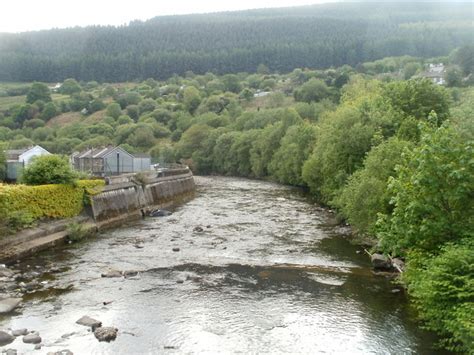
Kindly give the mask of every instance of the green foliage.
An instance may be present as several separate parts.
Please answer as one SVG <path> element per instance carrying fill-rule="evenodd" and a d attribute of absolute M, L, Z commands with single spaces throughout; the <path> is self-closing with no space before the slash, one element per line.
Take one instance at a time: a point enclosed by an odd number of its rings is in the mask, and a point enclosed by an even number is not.
<path fill-rule="evenodd" d="M 26 98 L 26 102 L 30 104 L 32 104 L 38 100 L 41 100 L 45 102 L 49 102 L 52 100 L 50 91 L 47 85 L 38 82 L 34 82 L 29 90 Z"/>
<path fill-rule="evenodd" d="M 82 90 L 78 82 L 74 79 L 69 78 L 65 80 L 59 89 L 59 92 L 66 95 L 72 95 L 81 91 Z"/>
<path fill-rule="evenodd" d="M 199 90 L 192 86 L 188 87 L 187 86 L 184 90 L 183 99 L 186 109 L 192 114 L 194 113 L 199 106 L 201 102 L 201 100 Z"/>
<path fill-rule="evenodd" d="M 94 193 L 97 188 L 104 185 L 103 180 L 94 180 L 90 181 L 79 181 L 76 186 L 70 185 L 44 185 L 36 186 L 14 185 L 0 185 L 0 216 L 12 216 L 14 222 L 20 220 L 18 223 L 23 224 L 31 220 L 36 220 L 44 218 L 64 218 L 76 216 L 83 210 L 84 193 Z M 26 216 L 22 221 L 21 216 Z M 7 221 L 11 218 L 7 217 Z"/>
<path fill-rule="evenodd" d="M 74 28 L 16 34 L 0 38 L 0 81 L 30 81 L 59 82 L 70 76 L 82 81 L 119 82 L 135 80 L 141 78 L 156 78 L 165 79 L 177 74 L 213 72 L 217 73 L 268 72 L 268 68 L 281 72 L 291 72 L 295 67 L 318 68 L 340 67 L 345 64 L 352 65 L 395 55 L 406 54 L 427 58 L 445 55 L 454 48 L 472 43 L 472 9 L 469 2 L 403 2 L 396 5 L 384 1 L 380 2 L 326 4 L 318 6 L 257 10 L 236 12 L 231 15 L 221 14 L 205 14 L 151 19 L 140 24 L 132 23 L 127 26 Z M 400 61 L 390 60 L 375 62 L 365 70 L 369 73 L 388 72 L 395 73 L 403 67 L 407 60 Z M 239 81 L 225 80 L 225 90 L 237 93 L 243 89 L 238 87 Z M 146 81 L 143 85 L 149 92 L 153 92 L 155 83 Z M 259 66 L 263 62 L 267 68 Z"/>
<path fill-rule="evenodd" d="M 455 242 L 472 234 L 474 229 L 474 200 L 473 196 L 474 186 L 474 141 L 464 140 L 454 129 L 447 126 L 443 126 L 436 130 L 425 128 L 419 146 L 405 155 L 403 163 L 397 169 L 397 177 L 390 180 L 389 187 L 389 193 L 393 196 L 391 202 L 394 208 L 392 215 L 383 215 L 378 222 L 378 235 L 386 251 L 391 253 L 404 255 L 407 250 L 421 250 L 426 252 L 435 251 L 446 242 Z"/>
<path fill-rule="evenodd" d="M 53 102 L 48 102 L 44 107 L 42 112 L 41 113 L 41 119 L 45 121 L 47 121 L 56 116 L 60 113 L 59 112 L 56 106 Z"/>
<path fill-rule="evenodd" d="M 312 150 L 315 140 L 315 127 L 309 124 L 302 124 L 290 127 L 281 141 L 281 145 L 276 151 L 273 156 L 269 168 L 270 174 L 278 181 L 282 183 L 299 186 L 305 185 L 302 178 L 302 170 L 304 162 L 307 160 Z"/>
<path fill-rule="evenodd" d="M 454 62 L 460 66 L 462 70 L 464 75 L 466 76 L 472 73 L 474 73 L 474 45 L 470 44 L 462 47 L 456 50 L 454 57 Z"/>
<path fill-rule="evenodd" d="M 75 172 L 72 169 L 67 158 L 56 155 L 46 155 L 33 158 L 29 165 L 25 167 L 22 173 L 21 179 L 23 183 L 30 185 L 57 184 L 73 184 L 76 178 Z"/>
<path fill-rule="evenodd" d="M 112 103 L 108 105 L 106 109 L 106 115 L 115 118 L 113 119 L 118 119 L 122 112 L 120 105 L 116 103 Z"/>
<path fill-rule="evenodd" d="M 75 222 L 71 222 L 67 227 L 67 240 L 68 240 L 72 242 L 78 242 L 84 239 L 93 235 L 93 230 L 90 229 L 86 229 L 83 224 Z"/>
<path fill-rule="evenodd" d="M 3 222 L 0 219 L 0 223 L 4 223 L 8 229 L 9 232 L 15 232 L 27 228 L 34 226 L 35 220 L 33 214 L 27 211 L 16 211 L 6 210 L 4 216 L 2 216 Z"/>
<path fill-rule="evenodd" d="M 308 82 L 304 84 L 298 89 L 294 91 L 294 96 L 297 101 L 301 101 L 309 103 L 315 101 L 320 101 L 325 98 L 329 97 L 330 95 L 329 87 L 321 80 L 315 78 L 311 78 Z"/>
<path fill-rule="evenodd" d="M 470 354 L 474 353 L 474 245 L 473 241 L 474 233 L 467 238 L 456 244 L 448 244 L 440 249 L 435 256 L 431 256 L 417 252 L 410 253 L 409 261 L 403 279 L 407 285 L 409 293 L 412 297 L 421 317 L 424 321 L 427 328 L 438 333 L 442 338 L 441 344 L 448 349 L 461 353 Z"/>
<path fill-rule="evenodd" d="M 412 148 L 412 144 L 394 137 L 386 141 L 375 147 L 369 152 L 364 160 L 363 167 L 352 174 L 347 183 L 336 197 L 334 202 L 351 225 L 356 228 L 359 233 L 367 233 L 373 235 L 376 221 L 379 213 L 390 213 L 391 209 L 390 202 L 391 195 L 388 192 L 388 179 L 396 175 L 395 168 L 402 160 L 402 153 L 407 149 Z"/>
<path fill-rule="evenodd" d="M 6 144 L 4 144 L 0 143 L 0 183 L 2 180 L 3 182 L 6 177 L 6 157 L 5 152 L 6 148 Z"/>
<path fill-rule="evenodd" d="M 419 80 L 399 81 L 388 84 L 385 88 L 385 97 L 389 100 L 391 105 L 397 110 L 401 111 L 406 117 L 411 116 L 419 120 L 426 120 L 432 111 L 436 112 L 439 120 L 438 124 L 440 124 L 449 117 L 449 113 L 450 97 L 448 91 L 444 88 L 429 81 L 431 80 L 423 79 Z"/>
<path fill-rule="evenodd" d="M 375 98 L 357 107 L 348 104 L 339 107 L 339 109 L 324 118 L 318 128 L 315 147 L 312 154 L 303 167 L 303 179 L 307 184 L 312 192 L 327 204 L 336 197 L 350 175 L 360 168 L 366 153 L 385 135 L 389 135 L 391 122 L 393 115 L 379 99 Z"/>

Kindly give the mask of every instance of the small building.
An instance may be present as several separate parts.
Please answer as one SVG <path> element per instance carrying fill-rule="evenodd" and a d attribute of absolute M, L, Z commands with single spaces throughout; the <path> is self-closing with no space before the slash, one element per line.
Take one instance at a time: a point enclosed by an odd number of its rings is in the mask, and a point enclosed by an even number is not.
<path fill-rule="evenodd" d="M 111 146 L 103 148 L 92 148 L 82 152 L 74 153 L 71 157 L 71 161 L 75 170 L 97 176 L 106 176 L 140 172 L 150 170 L 151 160 L 150 156 L 140 155 L 140 157 L 136 157 L 121 147 L 116 147 Z"/>
<path fill-rule="evenodd" d="M 419 77 L 430 79 L 432 82 L 438 85 L 442 85 L 446 84 L 445 76 L 446 70 L 444 64 L 440 63 L 438 64 L 429 64 L 428 70 L 420 74 Z"/>
<path fill-rule="evenodd" d="M 134 159 L 133 162 L 133 166 L 134 172 L 147 171 L 151 170 L 151 158 L 149 154 L 135 153 L 137 154 L 133 154 Z"/>
<path fill-rule="evenodd" d="M 22 149 L 8 150 L 5 152 L 7 161 L 7 180 L 16 181 L 20 175 L 24 167 L 28 166 L 33 158 L 39 156 L 52 154 L 45 149 L 38 145 L 31 147 Z"/>

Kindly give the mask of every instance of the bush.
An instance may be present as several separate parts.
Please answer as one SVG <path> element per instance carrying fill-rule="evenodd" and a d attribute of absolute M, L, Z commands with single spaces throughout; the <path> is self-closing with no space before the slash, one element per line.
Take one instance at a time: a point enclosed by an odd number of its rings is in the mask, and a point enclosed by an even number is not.
<path fill-rule="evenodd" d="M 404 274 L 404 280 L 407 284 L 409 293 L 414 299 L 415 305 L 419 312 L 420 316 L 425 322 L 427 328 L 438 333 L 442 338 L 442 345 L 451 350 L 469 354 L 474 353 L 474 309 L 473 305 L 474 297 L 474 242 L 467 241 L 459 244 L 449 244 L 443 248 L 440 254 L 432 258 L 420 253 L 412 253 L 409 258 L 407 270 Z"/>
<path fill-rule="evenodd" d="M 68 236 L 67 234 L 67 240 L 73 242 L 77 242 L 82 240 L 94 234 L 92 230 L 84 228 L 85 227 L 81 224 L 76 222 L 71 222 L 67 227 Z"/>
<path fill-rule="evenodd" d="M 46 155 L 33 158 L 32 162 L 23 170 L 21 179 L 23 183 L 30 185 L 59 184 L 72 184 L 76 178 L 76 174 L 72 169 L 66 157 L 62 157 L 57 155 Z"/>
<path fill-rule="evenodd" d="M 100 192 L 100 187 L 104 185 L 104 180 L 87 180 L 80 181 L 75 185 L 46 185 L 36 186 L 14 185 L 0 185 L 0 214 L 6 224 L 20 227 L 24 227 L 32 221 L 44 218 L 66 218 L 76 216 L 82 211 L 86 197 Z"/>

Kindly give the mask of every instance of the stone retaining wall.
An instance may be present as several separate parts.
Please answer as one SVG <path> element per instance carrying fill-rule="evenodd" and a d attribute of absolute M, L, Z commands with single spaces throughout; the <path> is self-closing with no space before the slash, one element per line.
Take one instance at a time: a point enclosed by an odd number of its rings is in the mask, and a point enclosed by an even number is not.
<path fill-rule="evenodd" d="M 168 174 L 164 174 L 159 172 L 153 173 L 139 174 L 125 181 L 105 186 L 104 190 L 99 194 L 92 196 L 91 201 L 92 213 L 95 220 L 99 226 L 103 226 L 120 221 L 127 221 L 140 218 L 149 211 L 158 208 L 162 208 L 169 205 L 173 202 L 190 195 L 195 191 L 195 185 L 192 173 L 189 169 L 181 169 L 178 175 Z"/>

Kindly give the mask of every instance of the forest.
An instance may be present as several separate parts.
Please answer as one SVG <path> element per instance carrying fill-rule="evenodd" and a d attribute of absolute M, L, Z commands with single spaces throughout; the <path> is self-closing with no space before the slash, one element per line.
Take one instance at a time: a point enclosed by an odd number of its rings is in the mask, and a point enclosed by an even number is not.
<path fill-rule="evenodd" d="M 345 65 L 355 67 L 359 64 L 391 56 L 409 55 L 426 58 L 445 55 L 455 48 L 472 43 L 472 4 L 453 2 L 372 2 L 368 3 L 339 3 L 290 8 L 257 10 L 197 15 L 156 17 L 146 21 L 135 21 L 120 27 L 104 26 L 80 27 L 13 34 L 0 34 L 0 81 L 29 82 L 33 81 L 60 82 L 70 77 L 81 81 L 119 82 L 151 78 L 166 79 L 175 74 L 183 76 L 188 70 L 200 75 L 210 72 L 224 74 L 244 72 L 254 73 L 259 64 L 264 64 L 273 72 L 289 72 L 296 68 L 311 68 L 320 69 Z"/>
<path fill-rule="evenodd" d="M 445 56 L 429 59 L 407 56 L 393 57 L 362 63 L 355 68 L 348 65 L 323 70 L 295 69 L 287 74 L 277 74 L 264 64 L 257 65 L 256 72 L 219 75 L 209 72 L 200 75 L 188 70 L 184 76 L 175 75 L 163 82 L 151 77 L 143 81 L 106 84 L 69 78 L 53 88 L 42 82 L 0 84 L 0 144 L 5 148 L 19 148 L 39 144 L 53 153 L 67 154 L 91 147 L 120 145 L 130 152 L 149 152 L 156 164 L 179 162 L 188 164 L 196 174 L 215 174 L 267 179 L 304 188 L 320 203 L 336 210 L 341 221 L 350 223 L 358 237 L 373 240 L 374 250 L 405 259 L 406 269 L 401 277 L 424 325 L 440 335 L 440 346 L 463 353 L 474 352 L 474 244 L 474 195 L 474 122 L 473 118 L 474 96 L 474 46 L 463 46 Z M 432 63 L 444 63 L 445 85 L 438 85 L 426 77 Z"/>

